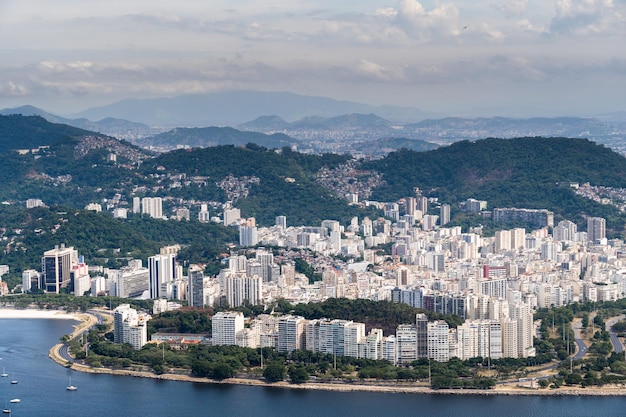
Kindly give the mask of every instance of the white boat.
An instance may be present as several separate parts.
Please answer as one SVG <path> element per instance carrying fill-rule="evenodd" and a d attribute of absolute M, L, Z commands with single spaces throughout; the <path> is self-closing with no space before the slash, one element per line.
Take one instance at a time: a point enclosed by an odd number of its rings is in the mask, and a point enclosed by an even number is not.
<path fill-rule="evenodd" d="M 18 381 L 16 379 L 12 379 L 10 383 L 13 384 L 18 384 Z"/>
<path fill-rule="evenodd" d="M 9 376 L 8 373 L 5 372 L 5 368 L 3 366 L 3 370 L 1 374 L 0 373 L 0 377 L 7 377 Z"/>
<path fill-rule="evenodd" d="M 69 378 L 69 383 L 67 387 L 65 388 L 69 391 L 76 391 L 78 386 L 72 385 L 71 380 L 71 375 Z"/>
<path fill-rule="evenodd" d="M 15 399 L 12 399 L 8 402 L 13 403 L 19 403 L 22 401 L 18 398 L 13 398 Z"/>
<path fill-rule="evenodd" d="M 6 414 L 10 414 L 11 412 L 11 410 L 7 408 L 5 408 L 1 411 Z"/>

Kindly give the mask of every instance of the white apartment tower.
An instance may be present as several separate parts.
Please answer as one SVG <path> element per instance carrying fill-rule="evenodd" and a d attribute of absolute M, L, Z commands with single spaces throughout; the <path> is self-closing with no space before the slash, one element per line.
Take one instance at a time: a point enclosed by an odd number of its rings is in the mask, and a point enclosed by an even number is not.
<path fill-rule="evenodd" d="M 277 352 L 290 352 L 294 350 L 300 350 L 305 348 L 306 325 L 307 321 L 302 317 L 298 316 L 286 315 L 288 316 L 281 316 L 278 320 L 278 341 Z"/>
<path fill-rule="evenodd" d="M 231 312 L 219 312 L 214 315 L 212 319 L 212 345 L 236 345 L 236 334 L 244 329 L 244 317 L 242 312 Z"/>
<path fill-rule="evenodd" d="M 163 219 L 162 202 L 162 197 L 145 197 L 141 200 L 142 210 L 142 214 L 146 214 L 153 218 L 159 219 Z"/>

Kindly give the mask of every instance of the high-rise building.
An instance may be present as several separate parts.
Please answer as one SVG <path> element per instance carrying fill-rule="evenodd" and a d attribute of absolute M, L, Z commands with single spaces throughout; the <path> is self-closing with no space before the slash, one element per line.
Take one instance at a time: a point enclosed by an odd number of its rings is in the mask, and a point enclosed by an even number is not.
<path fill-rule="evenodd" d="M 451 208 L 449 204 L 442 204 L 440 208 L 440 225 L 443 226 L 450 222 L 450 217 L 451 215 L 450 210 Z"/>
<path fill-rule="evenodd" d="M 44 252 L 41 262 L 42 266 L 42 276 L 43 288 L 46 292 L 55 293 L 59 293 L 61 289 L 67 288 L 71 282 L 71 269 L 74 258 L 77 258 L 76 253 L 72 247 L 66 247 L 62 244 L 60 247 Z"/>
<path fill-rule="evenodd" d="M 439 362 L 447 362 L 450 356 L 449 327 L 445 321 L 441 320 L 436 320 L 438 321 L 428 323 L 428 357 Z"/>
<path fill-rule="evenodd" d="M 141 349 L 147 342 L 147 323 L 151 316 L 141 313 L 139 313 L 128 304 L 123 304 L 114 309 L 114 343 L 128 343 L 136 350 Z"/>
<path fill-rule="evenodd" d="M 236 208 L 226 208 L 228 209 L 224 209 L 223 218 L 224 216 L 224 224 L 225 226 L 229 226 L 234 223 L 241 218 L 240 209 Z"/>
<path fill-rule="evenodd" d="M 258 244 L 258 232 L 257 227 L 254 227 L 242 225 L 239 228 L 239 242 L 240 246 L 254 246 Z"/>
<path fill-rule="evenodd" d="M 194 307 L 203 307 L 204 303 L 204 297 L 203 293 L 204 285 L 204 273 L 201 267 L 197 265 L 191 265 L 188 270 L 188 305 Z"/>
<path fill-rule="evenodd" d="M 286 220 L 286 216 L 276 216 L 275 221 L 275 225 L 279 227 L 284 230 L 287 228 Z"/>
<path fill-rule="evenodd" d="M 212 343 L 214 346 L 219 345 L 236 345 L 236 334 L 244 329 L 244 317 L 242 312 L 223 311 L 215 314 L 212 318 Z"/>
<path fill-rule="evenodd" d="M 164 297 L 167 298 L 167 284 L 175 279 L 175 255 L 171 254 L 161 254 L 149 257 L 148 262 L 150 299 L 152 299 Z"/>
<path fill-rule="evenodd" d="M 279 317 L 278 321 L 278 341 L 277 352 L 290 352 L 294 350 L 300 350 L 305 348 L 306 323 L 307 322 L 305 318 L 298 316 L 287 315 Z"/>
<path fill-rule="evenodd" d="M 132 212 L 137 214 L 140 213 L 141 213 L 141 201 L 140 197 L 133 197 L 133 203 Z"/>
<path fill-rule="evenodd" d="M 418 358 L 417 353 L 417 330 L 415 326 L 408 324 L 401 324 L 396 329 L 397 357 L 399 363 L 406 364 L 413 362 Z"/>
<path fill-rule="evenodd" d="M 599 217 L 591 217 L 587 219 L 587 231 L 588 241 L 595 242 L 602 239 L 606 239 L 606 219 Z"/>
<path fill-rule="evenodd" d="M 24 292 L 29 292 L 35 289 L 40 289 L 40 275 L 38 271 L 34 270 L 24 270 L 22 273 L 22 288 Z"/>
<path fill-rule="evenodd" d="M 246 301 L 252 305 L 256 305 L 261 302 L 262 286 L 262 279 L 260 275 L 248 275 L 244 272 L 235 273 L 229 270 L 222 270 L 219 275 L 222 294 L 230 307 L 238 307 L 245 303 Z"/>
<path fill-rule="evenodd" d="M 204 204 L 201 204 L 201 208 L 198 214 L 198 221 L 202 223 L 208 223 L 210 220 L 210 214 L 208 209 L 208 205 L 206 203 L 202 203 Z"/>
<path fill-rule="evenodd" d="M 153 218 L 159 219 L 163 219 L 162 202 L 162 197 L 145 197 L 141 200 L 142 210 L 142 214 L 146 214 Z"/>

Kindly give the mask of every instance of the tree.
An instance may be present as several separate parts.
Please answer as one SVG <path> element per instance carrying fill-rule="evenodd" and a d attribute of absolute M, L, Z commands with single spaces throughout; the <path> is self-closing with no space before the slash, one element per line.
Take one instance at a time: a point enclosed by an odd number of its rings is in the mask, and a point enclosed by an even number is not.
<path fill-rule="evenodd" d="M 229 364 L 224 362 L 219 362 L 221 363 L 216 364 L 213 370 L 213 378 L 218 380 L 222 380 L 224 379 L 233 377 L 235 373 L 233 369 Z"/>
<path fill-rule="evenodd" d="M 309 378 L 309 374 L 305 366 L 301 365 L 292 365 L 289 367 L 288 374 L 290 379 L 292 383 L 296 383 L 297 384 L 306 382 Z"/>
<path fill-rule="evenodd" d="M 282 363 L 274 362 L 267 366 L 263 373 L 264 378 L 269 382 L 276 382 L 284 380 L 285 374 L 285 367 Z"/>

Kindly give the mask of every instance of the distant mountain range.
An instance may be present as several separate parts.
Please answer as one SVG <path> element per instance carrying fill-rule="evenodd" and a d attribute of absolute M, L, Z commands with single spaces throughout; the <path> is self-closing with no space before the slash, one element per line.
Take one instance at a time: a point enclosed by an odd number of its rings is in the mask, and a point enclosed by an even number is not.
<path fill-rule="evenodd" d="M 236 126 L 243 130 L 274 130 L 323 129 L 327 130 L 346 129 L 381 129 L 379 128 L 387 129 L 391 127 L 393 123 L 375 114 L 366 114 L 353 113 L 332 117 L 308 116 L 296 121 L 290 123 L 278 116 L 263 116 L 259 117 L 254 120 Z"/>
<path fill-rule="evenodd" d="M 104 118 L 98 121 L 89 120 L 85 118 L 73 119 L 61 117 L 30 105 L 26 105 L 15 108 L 7 108 L 0 110 L 0 115 L 6 116 L 19 114 L 25 116 L 39 116 L 52 123 L 57 123 L 64 124 L 86 130 L 101 133 L 110 136 L 131 141 L 135 139 L 156 134 L 163 130 L 152 128 L 142 123 L 132 122 L 128 120 L 109 117 Z"/>
<path fill-rule="evenodd" d="M 110 117 L 127 119 L 153 126 L 176 127 L 235 126 L 264 114 L 276 115 L 285 120 L 296 120 L 310 116 L 331 117 L 353 113 L 367 114 L 374 113 L 382 117 L 393 120 L 411 121 L 420 120 L 434 115 L 415 108 L 392 106 L 374 106 L 348 101 L 340 101 L 328 98 L 307 96 L 281 92 L 236 91 L 230 92 L 190 95 L 184 95 L 168 98 L 144 99 L 127 99 L 105 106 L 88 109 L 77 114 L 76 117 L 82 117 L 94 120 Z"/>
<path fill-rule="evenodd" d="M 422 146 L 424 141 L 441 146 L 464 140 L 475 140 L 492 137 L 499 138 L 532 137 L 537 136 L 587 138 L 626 155 L 626 112 L 616 112 L 592 118 L 566 117 L 517 119 L 501 117 L 479 118 L 423 118 L 429 115 L 416 109 L 384 106 L 379 107 L 318 97 L 308 97 L 287 93 L 231 92 L 146 100 L 126 100 L 103 107 L 86 110 L 73 119 L 61 117 L 31 106 L 0 110 L 0 114 L 38 115 L 53 123 L 61 123 L 119 138 L 144 147 L 157 147 L 165 150 L 180 147 L 201 147 L 228 144 L 238 145 L 252 143 L 271 148 L 296 145 L 298 150 L 319 152 L 379 154 L 398 149 L 399 138 L 412 141 L 403 143 L 409 149 L 430 149 L 432 145 Z"/>

